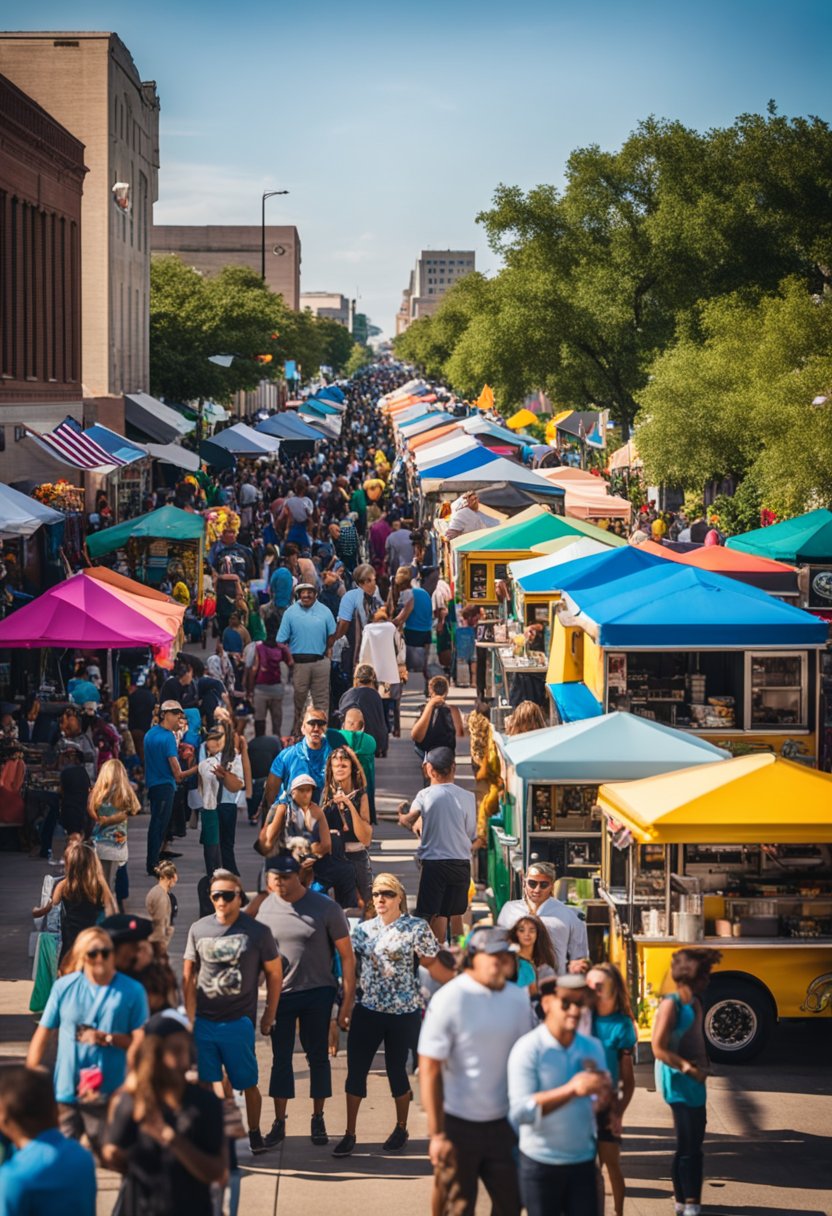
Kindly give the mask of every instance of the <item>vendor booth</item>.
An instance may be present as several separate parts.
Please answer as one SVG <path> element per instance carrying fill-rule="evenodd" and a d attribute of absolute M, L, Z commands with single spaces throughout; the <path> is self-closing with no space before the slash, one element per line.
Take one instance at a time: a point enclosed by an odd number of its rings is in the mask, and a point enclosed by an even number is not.
<path fill-rule="evenodd" d="M 189 512 L 169 505 L 91 535 L 87 538 L 87 550 L 92 560 L 121 549 L 126 552 L 129 569 L 143 582 L 155 587 L 166 577 L 180 576 L 188 585 L 197 587 L 198 602 L 202 601 L 202 580 L 204 561 L 205 520 L 201 514 Z"/>
<path fill-rule="evenodd" d="M 828 632 L 826 623 L 755 588 L 632 550 L 647 567 L 610 583 L 610 561 L 605 556 L 582 559 L 587 574 L 563 581 L 563 599 L 554 622 L 549 678 L 554 686 L 582 684 L 602 710 L 625 709 L 647 718 L 701 734 L 733 752 L 771 749 L 814 766 L 817 760 L 818 653 L 825 648 Z"/>
<path fill-rule="evenodd" d="M 830 1017 L 832 1002 L 832 778 L 770 754 L 748 756 L 626 784 L 602 785 L 598 799 L 605 821 L 600 892 L 609 907 L 610 956 L 625 973 L 637 1013 L 640 1037 L 647 1040 L 661 996 L 672 990 L 670 956 L 681 947 L 706 944 L 723 952 L 704 997 L 704 1029 L 710 1054 L 721 1061 L 738 1062 L 755 1056 L 765 1045 L 776 1019 Z"/>
<path fill-rule="evenodd" d="M 731 549 L 806 568 L 805 589 L 801 605 L 811 611 L 832 614 L 832 510 L 818 509 L 797 517 L 743 534 L 727 538 L 726 546 Z"/>
<path fill-rule="evenodd" d="M 718 545 L 700 545 L 683 549 L 667 544 L 658 544 L 649 540 L 638 546 L 641 551 L 702 570 L 720 574 L 768 592 L 772 595 L 800 606 L 798 602 L 800 595 L 798 573 L 794 566 Z"/>
<path fill-rule="evenodd" d="M 634 780 L 723 759 L 730 754 L 707 742 L 625 713 L 614 713 L 589 720 L 530 732 L 514 737 L 494 735 L 502 765 L 503 785 L 499 814 L 490 820 L 489 847 L 489 881 L 497 912 L 504 902 L 519 895 L 521 876 L 533 858 L 553 863 L 560 881 L 560 898 L 583 891 L 591 901 L 595 891 L 585 883 L 601 870 L 602 822 L 598 799 L 599 784 L 612 780 Z M 608 928 L 606 913 L 595 920 L 588 913 L 588 922 L 597 926 L 594 957 L 603 957 L 603 939 Z M 569 880 L 586 880 L 570 891 Z"/>

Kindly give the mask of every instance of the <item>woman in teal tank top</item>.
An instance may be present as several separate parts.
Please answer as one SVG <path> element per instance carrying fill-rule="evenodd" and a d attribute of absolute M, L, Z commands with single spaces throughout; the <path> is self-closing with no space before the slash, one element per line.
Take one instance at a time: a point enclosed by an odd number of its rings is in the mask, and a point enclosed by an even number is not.
<path fill-rule="evenodd" d="M 703 947 L 679 950 L 671 958 L 671 975 L 677 990 L 662 1000 L 654 1021 L 652 1039 L 657 1090 L 671 1107 L 677 1143 L 672 1169 L 676 1213 L 680 1216 L 699 1216 L 700 1210 L 704 1160 L 702 1148 L 706 1125 L 706 1082 L 709 1066 L 703 1030 L 703 1013 L 700 997 L 707 987 L 712 969 L 721 959 L 720 952 Z"/>

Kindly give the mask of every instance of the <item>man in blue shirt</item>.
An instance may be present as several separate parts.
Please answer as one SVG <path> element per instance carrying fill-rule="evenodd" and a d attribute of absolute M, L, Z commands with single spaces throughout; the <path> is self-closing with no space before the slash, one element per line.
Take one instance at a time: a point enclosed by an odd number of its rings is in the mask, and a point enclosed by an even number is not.
<path fill-rule="evenodd" d="M 309 774 L 316 783 L 313 801 L 320 802 L 324 784 L 326 763 L 332 749 L 326 737 L 327 721 L 322 712 L 311 705 L 306 712 L 302 727 L 302 738 L 296 743 L 280 751 L 273 761 L 265 785 L 262 807 L 266 812 L 280 795 L 288 792 L 294 777 L 301 774 Z"/>
<path fill-rule="evenodd" d="M 197 772 L 197 766 L 182 771 L 178 759 L 178 739 L 175 733 L 184 723 L 184 715 L 180 702 L 169 700 L 161 704 L 159 723 L 146 733 L 144 741 L 144 773 L 150 808 L 150 822 L 148 827 L 146 868 L 148 876 L 154 876 L 163 844 L 166 838 L 172 812 L 175 792 L 178 783 Z"/>
<path fill-rule="evenodd" d="M 355 586 L 341 597 L 338 608 L 336 640 L 346 636 L 348 640 L 340 659 L 341 668 L 347 676 L 351 676 L 360 648 L 361 635 L 364 626 L 372 621 L 375 611 L 382 607 L 382 601 L 377 590 L 377 578 L 375 569 L 370 564 L 360 564 L 354 569 L 353 578 Z"/>
<path fill-rule="evenodd" d="M 64 1216 L 96 1216 L 96 1180 L 92 1155 L 76 1141 L 66 1139 L 57 1128 L 57 1110 L 50 1080 L 47 1074 L 17 1064 L 0 1069 L 0 1131 L 14 1146 L 15 1152 L 0 1168 L 0 1212 L 5 1216 L 55 1216 L 59 1212 Z"/>
<path fill-rule="evenodd" d="M 286 609 L 291 603 L 294 581 L 288 558 L 282 557 L 280 564 L 270 577 L 269 584 L 270 610 L 277 620 L 279 626 Z"/>
<path fill-rule="evenodd" d="M 308 696 L 326 719 L 329 714 L 331 658 L 336 629 L 336 622 L 330 610 L 317 602 L 317 589 L 310 583 L 300 583 L 296 589 L 296 601 L 284 614 L 276 640 L 287 644 L 293 657 L 294 711 L 293 735 L 299 735 Z"/>
<path fill-rule="evenodd" d="M 598 1183 L 596 1162 L 597 1142 L 594 1109 L 606 1106 L 611 1099 L 611 1085 L 603 1049 L 597 1039 L 577 1033 L 580 1017 L 591 996 L 583 974 L 558 975 L 545 966 L 538 971 L 538 985 L 545 1022 L 517 1041 L 508 1059 L 509 1119 L 519 1131 L 520 1151 L 519 1175 L 521 1194 L 528 1216 L 583 1216 L 597 1210 Z"/>

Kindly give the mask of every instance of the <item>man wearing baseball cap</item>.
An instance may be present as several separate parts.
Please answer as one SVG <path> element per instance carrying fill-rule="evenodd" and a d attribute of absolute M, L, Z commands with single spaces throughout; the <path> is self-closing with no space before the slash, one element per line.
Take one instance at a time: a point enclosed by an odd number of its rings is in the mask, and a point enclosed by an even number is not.
<path fill-rule="evenodd" d="M 597 1039 L 577 1033 L 580 1019 L 592 996 L 583 974 L 556 975 L 552 969 L 543 966 L 538 973 L 538 985 L 545 1022 L 516 1042 L 507 1061 L 511 1124 L 520 1131 L 520 1189 L 527 1216 L 595 1216 L 599 1211 L 598 1197 L 597 1144 L 595 1111 L 609 1103 L 612 1091 L 603 1048 Z"/>
<path fill-rule="evenodd" d="M 311 695 L 312 703 L 321 708 L 327 718 L 329 710 L 331 655 L 336 633 L 336 622 L 329 608 L 317 602 L 317 588 L 313 583 L 302 582 L 295 589 L 296 601 L 284 613 L 277 636 L 277 642 L 286 644 L 291 652 L 294 663 L 293 679 L 295 712 L 293 734 L 299 733 L 307 698 Z"/>
<path fill-rule="evenodd" d="M 425 755 L 424 767 L 431 785 L 417 793 L 408 813 L 399 812 L 399 824 L 411 829 L 421 815 L 422 829 L 417 855 L 421 863 L 419 887 L 415 914 L 428 920 L 440 942 L 445 942 L 450 918 L 453 937 L 462 933 L 462 917 L 467 909 L 471 875 L 471 849 L 477 834 L 476 801 L 472 794 L 454 783 L 455 757 L 449 747 L 435 747 Z"/>
<path fill-rule="evenodd" d="M 508 1121 L 507 1061 L 516 1042 L 532 1028 L 533 1017 L 527 993 L 506 980 L 509 955 L 516 950 L 504 928 L 490 926 L 473 929 L 467 943 L 462 974 L 442 987 L 428 1005 L 419 1041 L 419 1073 L 421 1098 L 427 1117 L 430 1137 L 429 1152 L 441 1198 L 441 1211 L 474 1213 L 479 1181 L 483 1181 L 499 1216 L 520 1216 L 520 1200 L 513 1152 L 517 1141 Z"/>
<path fill-rule="evenodd" d="M 183 771 L 179 765 L 177 730 L 184 721 L 184 712 L 179 701 L 167 700 L 160 707 L 158 723 L 146 733 L 144 741 L 144 773 L 150 807 L 150 822 L 148 827 L 146 868 L 148 876 L 155 877 L 155 871 L 171 818 L 176 787 L 179 783 L 197 772 L 197 765 Z"/>

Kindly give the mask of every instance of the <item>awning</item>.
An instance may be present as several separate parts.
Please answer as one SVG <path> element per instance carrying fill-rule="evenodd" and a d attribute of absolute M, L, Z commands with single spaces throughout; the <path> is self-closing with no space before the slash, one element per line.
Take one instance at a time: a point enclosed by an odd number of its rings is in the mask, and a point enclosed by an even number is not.
<path fill-rule="evenodd" d="M 32 536 L 42 525 L 61 523 L 64 519 L 63 514 L 8 486 L 0 484 L 0 539 Z"/>
<path fill-rule="evenodd" d="M 314 443 L 320 441 L 321 437 L 319 433 L 293 414 L 289 413 L 279 413 L 270 416 L 262 421 L 254 428 L 256 432 L 293 442 L 301 442 Z"/>
<path fill-rule="evenodd" d="M 238 423 L 233 426 L 214 434 L 211 439 L 211 443 L 237 456 L 259 457 L 273 454 L 279 451 L 280 440 L 267 434 L 258 432 L 244 423 Z"/>
<path fill-rule="evenodd" d="M 804 563 L 828 564 L 832 559 L 832 511 L 820 508 L 796 517 L 729 538 L 726 542 L 726 547 L 793 564 Z"/>
<path fill-rule="evenodd" d="M 157 510 L 91 534 L 87 538 L 87 552 L 94 558 L 126 546 L 130 539 L 164 539 L 181 542 L 199 540 L 204 536 L 205 520 L 201 514 L 184 511 L 169 504 Z"/>
<path fill-rule="evenodd" d="M 84 435 L 108 452 L 112 458 L 117 459 L 123 464 L 129 464 L 146 457 L 147 453 L 144 448 L 132 443 L 123 436 L 100 424 L 93 424 L 84 431 Z"/>
<path fill-rule="evenodd" d="M 177 410 L 163 403 L 146 393 L 125 394 L 125 422 L 147 437 L 162 444 L 168 444 L 193 431 L 195 423 L 187 419 Z"/>
<path fill-rule="evenodd" d="M 162 462 L 179 468 L 188 472 L 196 472 L 200 467 L 200 460 L 197 453 L 183 447 L 179 444 L 174 443 L 168 444 L 159 444 L 149 443 L 145 445 L 148 455 Z"/>
<path fill-rule="evenodd" d="M 561 723 L 569 723 L 603 715 L 603 707 L 583 682 L 547 683 L 547 689 L 554 703 Z"/>
<path fill-rule="evenodd" d="M 129 460 L 113 455 L 93 439 L 89 438 L 72 419 L 67 418 L 50 432 L 42 433 L 26 428 L 27 435 L 51 456 L 64 464 L 81 470 L 108 473 L 131 462 Z"/>

